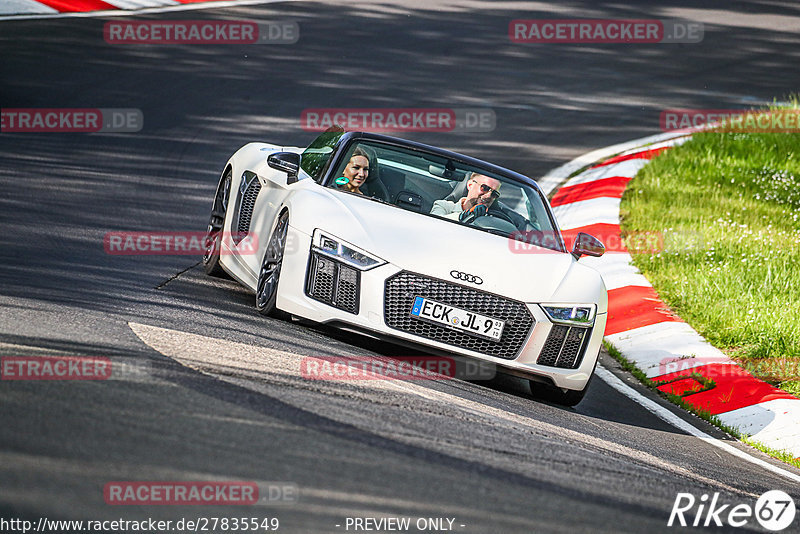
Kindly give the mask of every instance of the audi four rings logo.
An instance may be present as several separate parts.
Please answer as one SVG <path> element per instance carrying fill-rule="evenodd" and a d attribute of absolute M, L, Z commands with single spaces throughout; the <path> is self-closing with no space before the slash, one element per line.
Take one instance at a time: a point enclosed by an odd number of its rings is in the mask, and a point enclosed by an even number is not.
<path fill-rule="evenodd" d="M 462 272 L 455 270 L 450 271 L 450 276 L 456 279 L 471 283 L 474 283 L 480 286 L 483 282 L 482 278 L 478 277 L 478 276 L 467 273 Z"/>

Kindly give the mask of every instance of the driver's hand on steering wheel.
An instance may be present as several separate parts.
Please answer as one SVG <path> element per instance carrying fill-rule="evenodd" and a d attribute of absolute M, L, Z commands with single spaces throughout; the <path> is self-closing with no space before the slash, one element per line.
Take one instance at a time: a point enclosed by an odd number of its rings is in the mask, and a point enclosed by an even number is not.
<path fill-rule="evenodd" d="M 462 207 L 465 213 L 471 211 L 478 202 L 479 199 L 477 197 L 475 198 L 468 198 L 463 201 Z"/>
<path fill-rule="evenodd" d="M 469 219 L 471 220 L 486 215 L 488 211 L 488 208 L 485 204 L 481 203 L 476 205 L 475 205 L 468 210 L 463 211 L 459 217 L 459 222 L 464 222 Z"/>

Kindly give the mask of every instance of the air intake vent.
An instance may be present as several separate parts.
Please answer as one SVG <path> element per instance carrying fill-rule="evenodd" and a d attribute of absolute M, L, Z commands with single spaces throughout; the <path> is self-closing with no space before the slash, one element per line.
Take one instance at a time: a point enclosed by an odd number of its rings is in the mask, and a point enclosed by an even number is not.
<path fill-rule="evenodd" d="M 254 174 L 253 177 L 240 197 L 240 206 L 238 212 L 238 219 L 237 230 L 238 234 L 234 234 L 233 239 L 237 245 L 250 231 L 251 219 L 256 200 L 261 188 L 261 183 Z"/>
<path fill-rule="evenodd" d="M 537 361 L 538 365 L 572 369 L 579 367 L 582 360 L 584 350 L 589 338 L 590 328 L 554 324 Z"/>
<path fill-rule="evenodd" d="M 358 314 L 359 308 L 360 282 L 360 272 L 327 256 L 312 252 L 309 265 L 306 286 L 306 293 L 309 297 L 353 314 Z"/>

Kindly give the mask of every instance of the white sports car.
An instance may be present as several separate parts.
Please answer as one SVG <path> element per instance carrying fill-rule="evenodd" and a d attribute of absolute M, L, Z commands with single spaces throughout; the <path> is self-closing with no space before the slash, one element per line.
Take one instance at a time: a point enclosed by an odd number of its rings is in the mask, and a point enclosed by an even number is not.
<path fill-rule="evenodd" d="M 532 392 L 555 403 L 574 405 L 581 401 L 594 371 L 607 317 L 607 293 L 599 273 L 577 261 L 581 255 L 600 256 L 605 247 L 589 234 L 578 234 L 573 249 L 568 251 L 545 197 L 533 179 L 476 159 L 426 145 L 382 135 L 330 129 L 305 149 L 252 142 L 238 150 L 225 165 L 214 199 L 204 262 L 208 274 L 227 273 L 254 293 L 256 309 L 262 314 L 291 315 L 376 337 L 427 348 L 429 352 L 457 355 L 492 363 L 498 371 L 530 379 Z"/>

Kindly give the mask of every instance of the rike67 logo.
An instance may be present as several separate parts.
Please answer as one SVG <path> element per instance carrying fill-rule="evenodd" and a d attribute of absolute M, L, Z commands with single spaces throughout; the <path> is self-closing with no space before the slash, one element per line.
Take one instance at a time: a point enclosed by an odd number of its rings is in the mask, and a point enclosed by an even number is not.
<path fill-rule="evenodd" d="M 667 526 L 718 527 L 727 526 L 739 528 L 752 524 L 753 517 L 765 529 L 776 532 L 781 531 L 792 525 L 796 514 L 796 506 L 791 496 L 780 490 L 772 490 L 766 492 L 759 497 L 753 506 L 746 503 L 733 504 L 720 502 L 719 493 L 715 493 L 710 497 L 705 493 L 698 499 L 690 493 L 678 493 L 672 508 Z"/>

